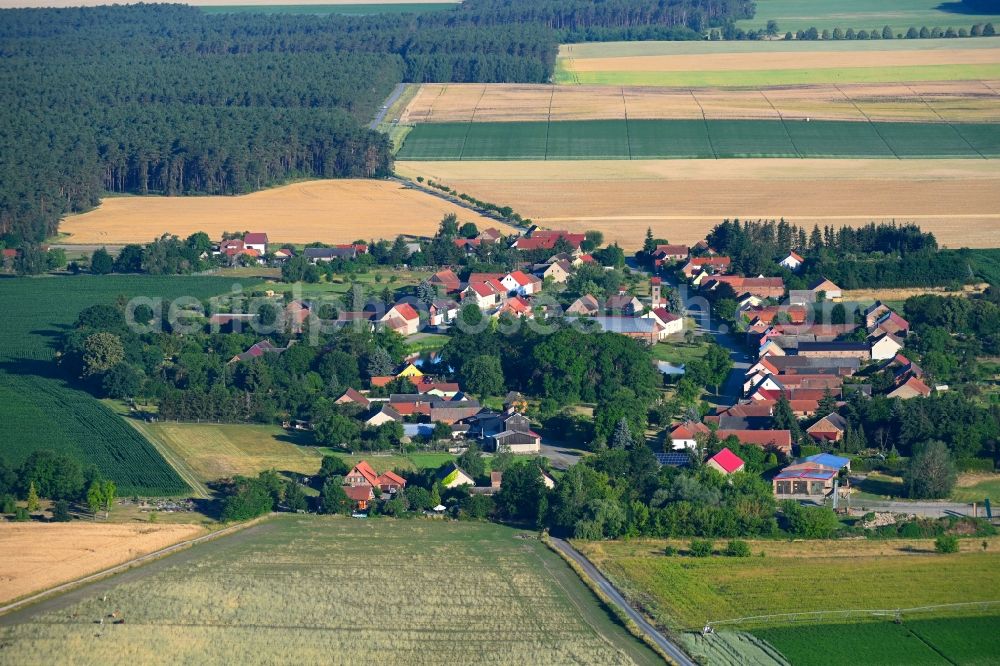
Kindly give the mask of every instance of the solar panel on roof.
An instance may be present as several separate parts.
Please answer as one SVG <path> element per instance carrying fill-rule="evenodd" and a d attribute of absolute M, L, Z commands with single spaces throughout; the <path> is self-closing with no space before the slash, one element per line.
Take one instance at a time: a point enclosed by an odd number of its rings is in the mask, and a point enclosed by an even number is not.
<path fill-rule="evenodd" d="M 682 466 L 686 466 L 690 464 L 690 459 L 687 453 L 683 452 L 673 452 L 669 453 L 655 453 L 656 459 L 660 465 L 673 466 L 677 467 Z"/>

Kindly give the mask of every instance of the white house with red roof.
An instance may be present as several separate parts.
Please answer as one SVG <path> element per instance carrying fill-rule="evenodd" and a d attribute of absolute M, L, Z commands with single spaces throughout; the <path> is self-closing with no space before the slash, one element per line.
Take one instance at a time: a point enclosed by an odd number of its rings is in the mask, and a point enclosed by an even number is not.
<path fill-rule="evenodd" d="M 711 431 L 709 427 L 702 423 L 694 421 L 689 421 L 676 425 L 670 432 L 670 437 L 672 449 L 676 450 L 691 449 L 696 447 L 698 443 L 697 438 L 708 436 Z"/>
<path fill-rule="evenodd" d="M 525 273 L 519 270 L 516 270 L 509 273 L 499 280 L 508 293 L 515 293 L 519 296 L 528 296 L 540 292 L 541 290 L 542 281 L 536 276 Z"/>
<path fill-rule="evenodd" d="M 795 252 L 791 250 L 788 255 L 778 263 L 783 267 L 788 269 L 793 272 L 797 271 L 801 267 L 805 259 Z"/>
<path fill-rule="evenodd" d="M 724 448 L 706 461 L 706 466 L 714 469 L 724 475 L 731 475 L 744 469 L 745 465 L 744 461 L 740 458 L 728 448 Z"/>
<path fill-rule="evenodd" d="M 662 328 L 660 335 L 661 339 L 673 334 L 681 333 L 683 330 L 683 318 L 676 314 L 669 312 L 665 307 L 659 307 L 644 313 L 641 317 L 655 320 Z"/>
<path fill-rule="evenodd" d="M 261 232 L 249 232 L 245 234 L 243 241 L 246 249 L 252 249 L 257 251 L 262 255 L 267 254 L 268 238 L 267 233 Z"/>
<path fill-rule="evenodd" d="M 505 292 L 499 283 L 495 286 L 492 282 L 478 282 L 470 283 L 461 293 L 461 299 L 465 302 L 470 301 L 474 303 L 482 310 L 488 310 L 496 307 L 502 300 Z"/>
<path fill-rule="evenodd" d="M 407 303 L 396 303 L 379 321 L 386 326 L 404 336 L 412 335 L 418 332 L 420 328 L 420 319 L 419 314 L 413 306 Z"/>

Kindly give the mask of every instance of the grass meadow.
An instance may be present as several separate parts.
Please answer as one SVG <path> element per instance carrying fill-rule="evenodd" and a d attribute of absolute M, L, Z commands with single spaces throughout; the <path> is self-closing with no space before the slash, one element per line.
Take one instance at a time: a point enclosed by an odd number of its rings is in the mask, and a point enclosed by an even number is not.
<path fill-rule="evenodd" d="M 81 310 L 93 304 L 114 302 L 118 297 L 146 296 L 170 299 L 187 295 L 201 299 L 225 292 L 232 282 L 217 278 L 128 276 L 11 278 L 0 280 L 0 300 L 5 306 L 0 322 L 0 397 L 0 422 L 4 427 L 2 456 L 17 465 L 33 450 L 51 448 L 97 466 L 102 473 L 117 483 L 119 495 L 166 495 L 187 492 L 187 486 L 154 447 L 109 408 L 85 392 L 68 385 L 53 362 L 57 338 L 73 323 Z"/>
<path fill-rule="evenodd" d="M 651 541 L 611 542 L 583 542 L 575 544 L 629 597 L 660 623 L 677 630 L 699 628 L 705 623 L 759 615 L 855 609 L 887 609 L 977 601 L 996 601 L 1000 582 L 1000 539 L 993 537 L 983 552 L 979 539 L 962 542 L 962 552 L 950 555 L 935 554 L 932 540 L 897 541 L 808 542 L 750 541 L 754 556 L 748 558 L 665 556 L 662 552 L 667 542 Z M 670 543 L 682 550 L 687 549 L 684 540 Z M 718 540 L 715 548 L 725 547 L 725 540 Z"/>
<path fill-rule="evenodd" d="M 990 12 L 976 12 L 964 9 L 960 1 L 944 2 L 937 0 L 882 0 L 876 3 L 869 0 L 756 0 L 756 12 L 752 19 L 737 21 L 737 26 L 744 28 L 757 28 L 766 26 L 768 20 L 777 20 L 781 32 L 803 30 L 814 27 L 820 30 L 837 28 L 872 29 L 889 25 L 896 33 L 905 32 L 910 27 L 964 27 L 968 30 L 974 23 L 1000 22 L 1000 7 Z M 988 3 L 979 3 L 984 7 Z"/>
<path fill-rule="evenodd" d="M 979 158 L 1000 156 L 1000 125 L 989 123 L 908 123 L 789 120 L 600 120 L 541 122 L 420 123 L 410 132 L 396 158 L 403 160 L 542 160 L 797 157 L 808 158 L 944 158 Z"/>
<path fill-rule="evenodd" d="M 529 533 L 491 524 L 435 521 L 281 516 L 247 530 L 194 548 L 0 620 L 0 639 L 7 663 L 169 663 L 231 664 L 236 663 L 483 663 L 500 664 L 559 663 L 654 664 L 662 661 L 615 620 L 562 560 Z M 125 624 L 94 624 L 116 609 Z"/>
<path fill-rule="evenodd" d="M 742 86 L 775 86 L 857 83 L 885 83 L 995 79 L 1000 77 L 1000 64 L 961 64 L 824 68 L 742 70 L 736 71 L 718 70 L 696 71 L 636 71 L 628 70 L 576 71 L 568 68 L 560 61 L 554 75 L 554 81 L 561 84 L 648 86 L 707 87 Z"/>

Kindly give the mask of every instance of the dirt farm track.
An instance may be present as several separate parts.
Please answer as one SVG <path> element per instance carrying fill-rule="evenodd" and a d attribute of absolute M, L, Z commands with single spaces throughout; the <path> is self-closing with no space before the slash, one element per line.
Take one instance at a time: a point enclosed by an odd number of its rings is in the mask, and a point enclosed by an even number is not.
<path fill-rule="evenodd" d="M 397 162 L 397 170 L 402 176 L 432 178 L 478 198 L 509 206 L 543 226 L 575 230 L 598 229 L 628 249 L 640 246 L 647 227 L 673 242 L 695 242 L 723 218 L 749 219 L 780 217 L 801 225 L 858 225 L 873 221 L 912 221 L 936 235 L 940 244 L 949 247 L 997 247 L 1000 239 L 1000 162 L 994 160 L 884 160 L 736 159 L 710 160 L 464 162 Z"/>

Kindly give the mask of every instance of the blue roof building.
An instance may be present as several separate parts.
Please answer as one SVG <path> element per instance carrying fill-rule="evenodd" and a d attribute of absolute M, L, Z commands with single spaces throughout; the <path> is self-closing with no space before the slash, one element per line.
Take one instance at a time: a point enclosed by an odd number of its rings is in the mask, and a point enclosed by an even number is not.
<path fill-rule="evenodd" d="M 821 453 L 806 458 L 803 462 L 813 464 L 825 468 L 837 470 L 844 468 L 850 469 L 850 459 L 826 453 Z"/>

